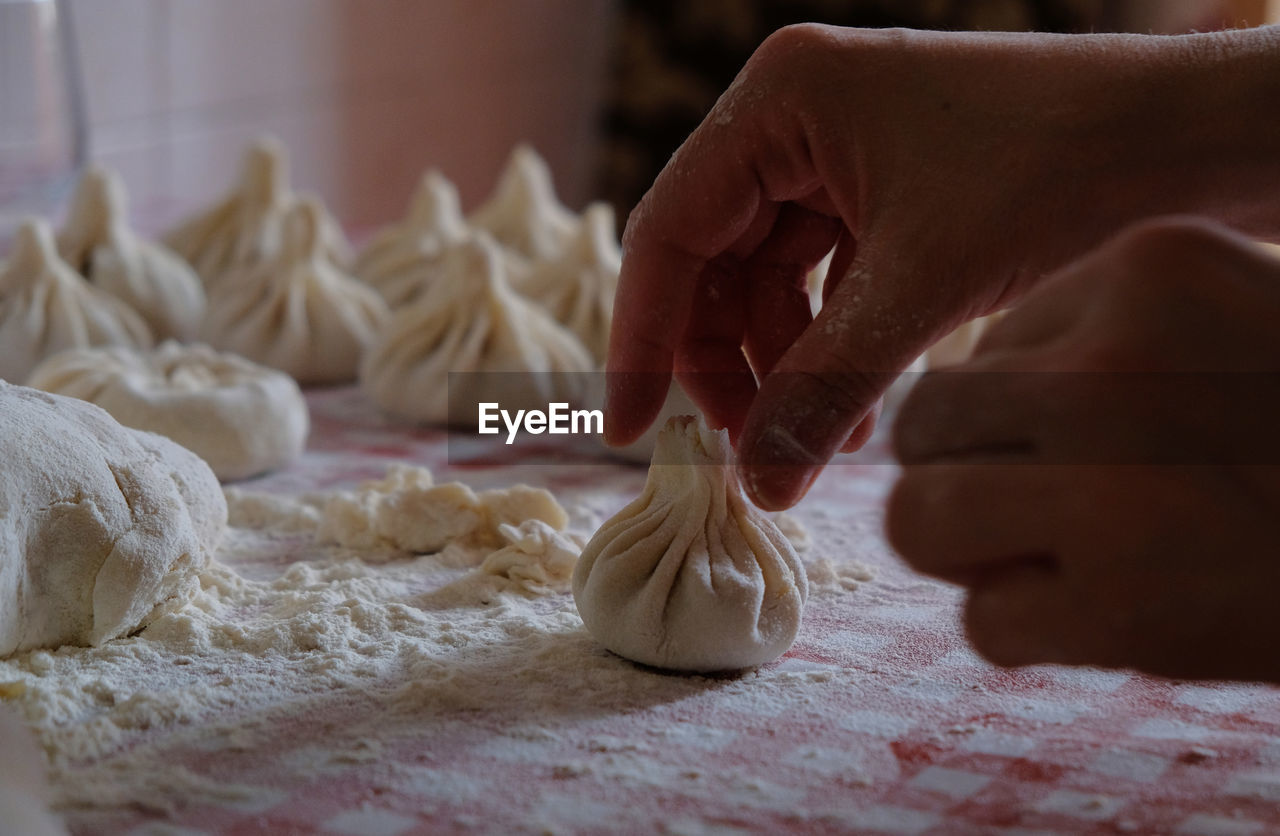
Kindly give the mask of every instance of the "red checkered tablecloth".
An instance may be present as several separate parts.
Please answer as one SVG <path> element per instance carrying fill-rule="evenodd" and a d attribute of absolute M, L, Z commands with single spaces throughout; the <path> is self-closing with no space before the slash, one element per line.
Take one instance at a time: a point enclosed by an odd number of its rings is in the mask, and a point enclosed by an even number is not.
<path fill-rule="evenodd" d="M 1164 681 L 1124 672 L 1052 667 L 999 670 L 974 657 L 957 631 L 958 592 L 906 570 L 889 551 L 880 532 L 883 498 L 895 472 L 889 464 L 845 464 L 829 470 L 795 512 L 813 541 L 804 557 L 815 583 L 801 632 L 791 651 L 771 665 L 735 676 L 675 676 L 635 666 L 600 649 L 577 621 L 567 592 L 538 600 L 557 626 L 545 635 L 512 634 L 462 657 L 447 693 L 423 682 L 418 711 L 388 712 L 383 695 L 414 687 L 412 660 L 382 676 L 377 687 L 277 695 L 270 705 L 251 707 L 254 735 L 201 737 L 177 720 L 152 728 L 141 743 L 173 763 L 175 774 L 261 790 L 216 801 L 199 792 L 190 803 L 75 808 L 64 812 L 75 833 L 334 833 L 385 836 L 414 833 L 782 833 L 1007 834 L 1100 833 L 1246 834 L 1280 832 L 1280 692 L 1272 687 Z M 607 515 L 636 495 L 645 469 L 588 458 L 560 465 L 475 466 L 439 432 L 401 428 L 379 418 L 353 388 L 310 392 L 314 430 L 303 460 L 245 488 L 287 494 L 379 477 L 391 460 L 413 462 L 480 488 L 528 481 Z M 539 658 L 581 659 L 581 674 L 539 678 Z M 504 690 L 503 678 L 516 665 L 522 685 Z M 369 745 L 360 730 L 377 727 L 379 744 Z M 306 558 L 287 538 L 288 561 Z M 234 730 L 234 707 L 219 720 Z"/>

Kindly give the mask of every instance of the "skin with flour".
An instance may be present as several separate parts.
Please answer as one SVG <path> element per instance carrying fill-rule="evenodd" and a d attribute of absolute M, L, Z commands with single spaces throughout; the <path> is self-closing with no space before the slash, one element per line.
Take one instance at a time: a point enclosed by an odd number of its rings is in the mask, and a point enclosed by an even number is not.
<path fill-rule="evenodd" d="M 781 30 L 764 43 L 702 124 L 672 159 L 628 222 L 611 344 L 606 433 L 617 444 L 639 436 L 659 408 L 673 370 L 713 422 L 727 427 L 735 440 L 747 493 L 764 508 L 794 505 L 835 451 L 859 447 L 870 434 L 877 400 L 899 371 L 955 325 L 1020 301 L 973 360 L 977 369 L 1001 348 L 999 334 L 1064 333 L 1024 312 L 1055 283 L 1042 281 L 1132 224 L 1152 216 L 1195 213 L 1262 240 L 1279 238 L 1280 134 L 1269 106 L 1280 97 L 1280 31 L 1278 27 L 1190 36 L 986 34 L 848 30 L 808 25 Z M 1090 575 L 1074 572 L 1069 542 L 1049 540 L 1035 557 L 1050 556 L 1051 581 L 1038 577 L 993 539 L 960 576 L 941 567 L 936 545 L 900 536 L 948 523 L 936 503 L 894 502 L 890 531 L 907 560 L 970 586 L 969 622 L 979 649 L 1006 663 L 1048 660 L 1131 665 L 1184 675 L 1280 677 L 1251 647 L 1222 654 L 1237 636 L 1280 629 L 1259 607 L 1255 590 L 1272 588 L 1266 555 L 1273 554 L 1280 497 L 1260 483 L 1245 502 L 1209 482 L 1189 490 L 1203 505 L 1199 537 L 1171 538 L 1167 546 L 1181 566 L 1204 560 L 1212 531 L 1233 530 L 1231 562 L 1214 575 L 1209 612 L 1253 610 L 1214 629 L 1186 629 L 1185 594 L 1121 583 L 1125 611 L 1141 599 L 1141 617 L 1117 630 L 1078 614 L 1073 602 L 1123 578 L 1140 557 L 1115 536 L 1116 516 L 1137 515 L 1144 529 L 1186 519 L 1186 506 L 1123 493 L 1103 516 L 1051 519 L 1050 530 L 1089 531 L 1102 556 Z M 1142 226 L 1099 251 L 1113 266 L 1092 257 L 1071 268 L 1072 304 L 1113 314 L 1083 318 L 1073 336 L 1100 350 L 1079 354 L 1077 372 L 1162 371 L 1189 357 L 1205 361 L 1188 371 L 1252 370 L 1276 353 L 1273 306 L 1266 289 L 1275 272 L 1239 239 L 1203 221 L 1170 221 Z M 1168 277 L 1170 305 L 1141 312 L 1169 323 L 1169 334 L 1147 327 L 1139 361 L 1113 350 L 1139 296 L 1123 291 L 1156 287 Z M 965 405 L 958 387 L 936 387 L 903 416 L 900 437 L 929 436 L 938 415 L 953 415 Z M 1111 413 L 1072 413 L 1085 434 L 1106 435 L 1099 422 L 1128 421 L 1159 406 L 1138 389 L 1117 393 Z M 1016 492 L 988 492 L 972 525 L 996 533 L 1022 520 Z M 1224 407 L 1199 429 L 1265 446 L 1270 438 L 1245 411 Z M 908 460 L 902 497 L 945 490 L 947 473 L 925 458 Z M 803 276 L 833 245 L 837 248 L 822 310 L 811 316 Z M 1033 483 L 1048 503 L 1097 494 L 1098 481 L 1054 490 L 1047 470 Z M 1009 358 L 1020 371 L 1045 370 L 1048 354 L 1027 351 Z M 1154 459 L 1175 460 L 1185 438 L 1163 432 Z M 1153 635 L 1179 647 L 1177 664 L 1152 653 Z M 1015 647 L 986 640 L 996 632 L 1020 636 Z M 1181 257 L 1160 261 L 1152 252 L 1166 245 Z M 1118 276 L 1129 277 L 1111 293 L 1097 292 Z M 1198 316 L 1176 300 L 1199 300 Z"/>

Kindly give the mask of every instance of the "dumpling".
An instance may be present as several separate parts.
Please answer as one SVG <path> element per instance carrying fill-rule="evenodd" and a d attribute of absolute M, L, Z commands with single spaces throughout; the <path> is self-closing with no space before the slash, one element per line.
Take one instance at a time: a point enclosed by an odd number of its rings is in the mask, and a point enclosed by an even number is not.
<path fill-rule="evenodd" d="M 62 258 L 95 286 L 125 302 L 141 315 L 156 338 L 188 340 L 195 336 L 205 309 L 205 295 L 199 278 L 184 260 L 166 248 L 140 239 L 128 226 L 126 193 L 119 176 L 99 167 L 91 167 L 82 176 L 71 202 L 67 219 L 56 241 Z"/>
<path fill-rule="evenodd" d="M 622 258 L 621 249 L 616 236 L 613 208 L 606 203 L 595 203 L 586 209 L 575 234 L 560 255 L 535 265 L 531 274 L 516 285 L 519 291 L 545 308 L 560 322 L 576 334 L 592 353 L 598 365 L 603 366 L 607 354 L 613 305 Z"/>
<path fill-rule="evenodd" d="M 102 407 L 124 426 L 161 434 L 201 456 L 220 480 L 241 479 L 283 466 L 303 452 L 309 428 L 309 412 L 302 394 L 292 377 L 233 354 L 220 353 L 205 345 L 183 345 L 170 341 L 149 352 L 122 347 L 68 350 L 46 360 L 35 369 L 26 385 L 87 401 Z"/>
<path fill-rule="evenodd" d="M 527 259 L 535 262 L 552 258 L 558 255 L 571 238 L 577 225 L 575 214 L 562 205 L 556 197 L 550 171 L 546 163 L 531 147 L 522 144 L 515 148 L 492 196 L 469 217 L 472 226 L 488 231 L 499 243 Z"/>
<path fill-rule="evenodd" d="M 226 273 L 241 268 L 254 266 L 276 255 L 281 250 L 284 218 L 294 199 L 289 183 L 287 154 L 283 146 L 275 139 L 262 139 L 252 145 L 244 156 L 240 178 L 231 192 L 208 209 L 188 219 L 164 236 L 164 243 L 187 261 L 208 286 L 215 284 Z M 324 255 L 336 264 L 347 264 L 350 260 L 350 247 L 337 223 L 326 212 L 320 212 L 320 236 Z"/>
<path fill-rule="evenodd" d="M 151 346 L 152 337 L 144 320 L 122 301 L 90 285 L 60 258 L 56 250 L 52 232 L 47 223 L 41 220 L 27 220 L 17 229 L 8 260 L 0 268 L 0 378 L 14 382 L 22 381 L 39 362 L 49 355 L 68 348 L 107 345 Z"/>
<path fill-rule="evenodd" d="M 574 599 L 585 626 L 608 650 L 636 662 L 667 669 L 698 672 L 738 669 L 767 663 L 787 651 L 796 636 L 808 590 L 805 571 L 793 547 L 775 525 L 744 498 L 733 467 L 727 432 L 709 430 L 696 418 L 681 416 L 670 419 L 660 434 L 643 494 L 602 525 L 582 551 L 572 579 Z"/>
<path fill-rule="evenodd" d="M 342 384 L 355 380 L 361 356 L 379 333 L 390 314 L 376 291 L 345 274 L 331 262 L 324 249 L 322 210 L 316 200 L 302 199 L 285 216 L 284 243 L 278 254 L 255 266 L 242 268 L 227 275 L 211 289 L 203 336 L 205 341 L 218 349 L 235 352 L 254 361 L 289 373 L 301 384 Z"/>
<path fill-rule="evenodd" d="M 226 527 L 226 504 L 215 476 L 195 454 L 160 436 L 124 428 L 94 404 L 0 382 L 0 453 L 5 463 L 5 478 L 0 481 L 0 537 L 0 657 L 32 648 L 54 648 L 64 645 L 97 645 L 132 632 L 185 603 L 199 587 L 198 574 L 209 561 Z"/>
<path fill-rule="evenodd" d="M 385 331 L 363 360 L 360 377 L 363 388 L 380 408 L 393 416 L 423 423 L 476 424 L 478 401 L 497 401 L 504 409 L 545 408 L 552 402 L 579 403 L 594 362 L 577 338 L 539 307 L 515 293 L 509 286 L 499 246 L 486 234 L 479 234 L 449 249 L 444 272 L 414 304 L 395 313 Z M 450 391 L 450 372 L 456 374 Z"/>
<path fill-rule="evenodd" d="M 377 289 L 393 309 L 413 301 L 440 272 L 444 254 L 448 247 L 468 236 L 469 229 L 463 217 L 456 188 L 439 172 L 433 169 L 424 175 L 412 202 L 407 217 L 400 223 L 380 231 L 362 251 L 353 268 L 353 275 Z"/>

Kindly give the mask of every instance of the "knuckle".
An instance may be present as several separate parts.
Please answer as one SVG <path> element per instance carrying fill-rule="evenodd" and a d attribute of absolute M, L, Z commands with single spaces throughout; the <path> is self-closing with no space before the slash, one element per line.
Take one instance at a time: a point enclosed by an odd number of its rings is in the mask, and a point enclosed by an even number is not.
<path fill-rule="evenodd" d="M 1124 230 L 1113 241 L 1112 245 L 1122 262 L 1130 269 L 1125 274 L 1133 279 L 1178 277 L 1203 270 L 1220 262 L 1223 257 L 1239 252 L 1241 243 L 1235 234 L 1210 221 L 1196 218 L 1174 217 L 1142 221 Z"/>

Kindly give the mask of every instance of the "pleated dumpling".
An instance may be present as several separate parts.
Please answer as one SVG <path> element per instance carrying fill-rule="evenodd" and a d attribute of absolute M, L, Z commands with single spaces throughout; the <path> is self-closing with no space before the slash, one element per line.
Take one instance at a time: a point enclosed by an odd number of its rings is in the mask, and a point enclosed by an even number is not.
<path fill-rule="evenodd" d="M 515 147 L 493 195 L 468 218 L 471 225 L 489 232 L 499 243 L 528 260 L 535 262 L 556 257 L 572 237 L 577 225 L 577 219 L 574 213 L 561 204 L 555 194 L 551 173 L 545 161 L 531 147 L 522 144 Z"/>
<path fill-rule="evenodd" d="M 21 382 L 42 359 L 63 349 L 107 345 L 149 347 L 152 343 L 151 333 L 141 316 L 117 298 L 90 285 L 58 256 L 51 229 L 44 220 L 24 221 L 16 232 L 8 259 L 0 267 L 0 377 L 11 382 Z"/>
<path fill-rule="evenodd" d="M 206 301 L 200 279 L 185 261 L 167 248 L 140 239 L 128 225 L 126 193 L 118 175 L 98 167 L 91 167 L 81 177 L 57 243 L 61 256 L 94 286 L 122 300 L 141 315 L 156 338 L 188 340 L 195 336 L 204 313 Z"/>
<path fill-rule="evenodd" d="M 469 230 L 461 211 L 457 189 L 439 171 L 432 169 L 424 175 L 412 200 L 408 214 L 401 222 L 380 231 L 361 252 L 352 270 L 354 276 L 377 289 L 391 307 L 396 308 L 411 302 L 440 274 L 446 249 L 469 235 Z"/>
<path fill-rule="evenodd" d="M 460 406 L 493 400 L 506 409 L 532 408 L 545 409 L 550 402 L 578 402 L 585 389 L 593 360 L 578 340 L 541 308 L 517 294 L 508 283 L 504 259 L 497 244 L 487 234 L 479 233 L 449 249 L 444 272 L 412 305 L 397 312 L 361 366 L 361 385 L 382 410 L 399 418 L 425 423 L 475 423 L 476 413 Z M 450 372 L 469 373 L 455 377 L 455 391 L 450 392 Z M 450 415 L 450 394 L 456 410 Z"/>
<path fill-rule="evenodd" d="M 210 290 L 208 312 L 204 326 L 204 340 L 216 348 L 240 354 L 256 362 L 287 372 L 301 384 L 336 384 L 354 381 L 361 358 L 390 315 L 378 292 L 342 272 L 325 254 L 322 209 L 313 199 L 301 199 L 285 215 L 284 240 L 280 253 L 264 262 L 229 273 Z"/>
<path fill-rule="evenodd" d="M 731 461 L 727 432 L 709 430 L 692 416 L 672 417 L 660 434 L 643 494 L 602 525 L 583 550 L 574 571 L 572 586 L 577 608 L 588 631 L 610 651 L 637 662 L 666 669 L 702 672 L 739 669 L 767 663 L 787 651 L 798 632 L 808 587 L 804 568 L 786 536 L 744 498 Z"/>
<path fill-rule="evenodd" d="M 576 334 L 592 353 L 598 365 L 603 365 L 607 355 L 613 305 L 622 258 L 621 249 L 616 236 L 613 208 L 608 204 L 595 202 L 584 212 L 576 233 L 559 256 L 536 264 L 529 276 L 516 286 L 522 294 L 543 306 L 560 322 Z"/>
<path fill-rule="evenodd" d="M 164 243 L 186 260 L 209 287 L 215 284 L 224 274 L 240 268 L 253 266 L 278 254 L 282 244 L 284 216 L 295 201 L 289 182 L 287 154 L 283 146 L 273 139 L 263 139 L 253 144 L 245 154 L 239 179 L 230 192 L 212 206 L 188 219 L 164 236 Z M 328 213 L 321 211 L 319 224 L 323 253 L 337 265 L 350 262 L 350 248 L 340 228 Z"/>

